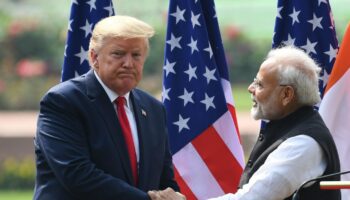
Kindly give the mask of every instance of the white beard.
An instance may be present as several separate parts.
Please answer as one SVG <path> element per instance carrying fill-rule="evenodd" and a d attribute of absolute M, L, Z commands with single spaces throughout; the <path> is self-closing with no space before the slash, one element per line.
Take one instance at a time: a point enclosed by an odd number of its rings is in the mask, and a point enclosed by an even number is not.
<path fill-rule="evenodd" d="M 263 119 L 264 114 L 263 113 L 262 109 L 261 111 L 261 106 L 259 106 L 259 103 L 256 107 L 252 107 L 250 111 L 251 117 L 256 120 Z"/>
<path fill-rule="evenodd" d="M 264 104 L 263 102 L 263 104 L 259 102 L 252 96 L 252 99 L 254 103 L 253 107 L 251 109 L 250 113 L 253 119 L 258 120 L 269 120 L 273 118 L 278 113 L 275 106 L 275 99 L 272 98 L 276 97 L 272 93 Z"/>

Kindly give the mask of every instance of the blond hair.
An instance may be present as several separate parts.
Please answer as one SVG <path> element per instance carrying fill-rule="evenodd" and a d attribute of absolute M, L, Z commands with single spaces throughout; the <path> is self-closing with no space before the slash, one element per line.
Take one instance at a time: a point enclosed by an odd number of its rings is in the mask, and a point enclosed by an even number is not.
<path fill-rule="evenodd" d="M 148 52 L 149 47 L 149 43 L 148 39 L 154 35 L 154 29 L 148 24 L 144 22 L 133 17 L 127 16 L 118 15 L 114 16 L 111 16 L 103 19 L 96 24 L 92 33 L 92 36 L 90 40 L 89 47 L 89 61 L 91 65 L 91 57 L 90 53 L 92 49 L 97 53 L 103 45 L 106 38 L 120 38 L 124 39 L 143 38 L 145 39 L 146 47 L 146 52 Z"/>

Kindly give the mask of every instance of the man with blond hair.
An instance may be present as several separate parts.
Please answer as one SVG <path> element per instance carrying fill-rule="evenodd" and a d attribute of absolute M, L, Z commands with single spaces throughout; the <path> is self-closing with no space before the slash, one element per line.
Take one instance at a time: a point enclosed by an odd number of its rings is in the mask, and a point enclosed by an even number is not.
<path fill-rule="evenodd" d="M 89 48 L 89 62 L 92 68 L 88 73 L 82 76 L 59 84 L 50 89 L 40 102 L 40 109 L 35 140 L 36 165 L 37 171 L 34 196 L 34 200 L 71 200 L 75 199 L 134 200 L 150 199 L 147 192 L 151 190 L 163 190 L 169 187 L 176 191 L 180 190 L 174 178 L 171 153 L 169 149 L 164 107 L 160 102 L 146 93 L 136 88 L 142 77 L 143 66 L 149 50 L 149 38 L 153 36 L 154 32 L 153 28 L 140 20 L 127 16 L 113 16 L 104 19 L 97 23 L 93 31 Z"/>

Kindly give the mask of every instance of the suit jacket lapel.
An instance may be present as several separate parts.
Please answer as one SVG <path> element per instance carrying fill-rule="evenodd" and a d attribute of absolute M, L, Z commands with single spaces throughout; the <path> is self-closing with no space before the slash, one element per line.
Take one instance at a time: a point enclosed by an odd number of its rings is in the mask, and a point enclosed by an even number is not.
<path fill-rule="evenodd" d="M 139 140 L 139 157 L 140 155 L 139 162 L 139 188 L 143 188 L 145 185 L 147 181 L 147 173 L 143 170 L 145 170 L 145 164 L 149 162 L 145 161 L 145 154 L 147 154 L 149 149 L 147 139 L 147 109 L 146 109 L 137 92 L 137 90 L 132 90 L 131 93 L 131 101 L 133 105 L 133 109 L 136 122 Z"/>
<path fill-rule="evenodd" d="M 132 176 L 131 168 L 128 153 L 125 142 L 119 122 L 113 105 L 102 87 L 96 78 L 92 70 L 87 73 L 86 77 L 87 93 L 92 103 L 95 104 L 96 112 L 98 112 L 107 125 L 109 132 L 108 132 L 115 146 L 116 151 L 121 159 L 121 162 L 128 179 L 128 181 L 131 185 L 134 182 Z"/>

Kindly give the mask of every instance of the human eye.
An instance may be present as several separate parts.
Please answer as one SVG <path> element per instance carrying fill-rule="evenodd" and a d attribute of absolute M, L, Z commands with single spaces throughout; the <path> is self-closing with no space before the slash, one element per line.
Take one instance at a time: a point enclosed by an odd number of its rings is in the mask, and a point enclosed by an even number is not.
<path fill-rule="evenodd" d="M 138 52 L 134 52 L 136 53 L 132 53 L 132 56 L 136 59 L 137 59 L 141 58 L 142 54 Z"/>
<path fill-rule="evenodd" d="M 119 50 L 116 50 L 112 52 L 113 55 L 119 57 L 123 56 L 125 53 L 124 52 Z"/>
<path fill-rule="evenodd" d="M 261 89 L 263 87 L 261 81 L 256 78 L 254 78 L 253 82 L 253 86 L 256 88 Z"/>

